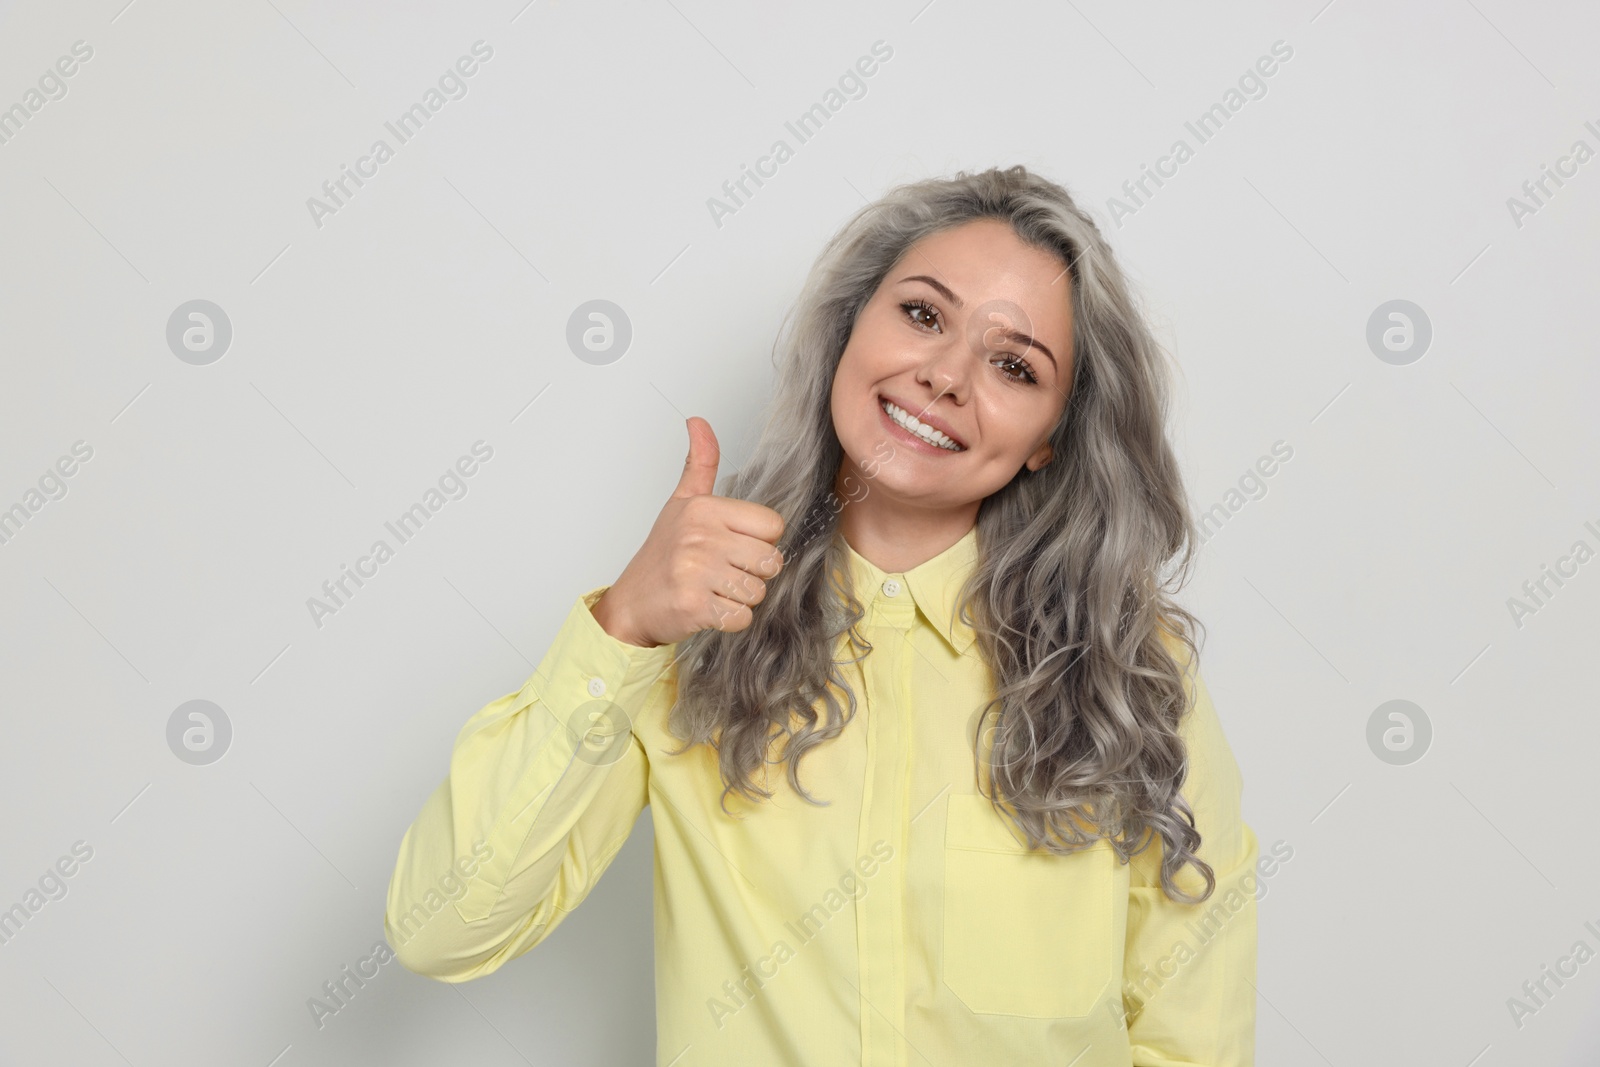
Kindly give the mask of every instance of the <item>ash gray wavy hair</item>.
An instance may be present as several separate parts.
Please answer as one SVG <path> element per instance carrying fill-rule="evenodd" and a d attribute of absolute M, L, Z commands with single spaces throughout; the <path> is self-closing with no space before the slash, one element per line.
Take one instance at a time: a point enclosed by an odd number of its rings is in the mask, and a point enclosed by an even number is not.
<path fill-rule="evenodd" d="M 777 382 L 752 457 L 717 492 L 772 507 L 785 521 L 784 565 L 744 631 L 703 630 L 681 641 L 674 657 L 679 681 L 668 729 L 688 747 L 704 741 L 716 749 L 727 794 L 771 798 L 752 781 L 778 735 L 787 738 L 781 759 L 794 792 L 817 804 L 798 782 L 798 762 L 810 749 L 838 736 L 857 703 L 832 657 L 838 636 L 853 629 L 865 611 L 848 586 L 848 563 L 830 497 L 844 456 L 831 420 L 830 388 L 857 315 L 910 245 L 931 234 L 985 217 L 1006 221 L 1025 244 L 1054 253 L 1071 273 L 1072 367 L 1067 406 L 1051 435 L 1055 461 L 1019 475 L 979 504 L 977 565 L 961 592 L 962 609 L 993 676 L 996 696 L 977 711 L 973 742 L 976 765 L 984 731 L 991 736 L 990 801 L 1012 806 L 1030 845 L 1065 854 L 1105 836 L 1124 860 L 1162 838 L 1161 889 L 1186 904 L 1209 899 L 1217 884 L 1212 868 L 1194 854 L 1202 840 L 1181 789 L 1189 766 L 1178 723 L 1187 706 L 1182 670 L 1166 643 L 1181 644 L 1197 664 L 1196 619 L 1170 598 L 1186 579 L 1197 541 L 1178 466 L 1164 432 L 1168 385 L 1162 351 L 1142 320 L 1122 271 L 1094 222 L 1061 186 L 1017 166 L 904 184 L 856 213 L 822 249 L 773 348 Z M 1198 897 L 1179 892 L 1173 875 L 1192 863 L 1207 885 Z M 1176 558 L 1176 575 L 1159 577 Z"/>

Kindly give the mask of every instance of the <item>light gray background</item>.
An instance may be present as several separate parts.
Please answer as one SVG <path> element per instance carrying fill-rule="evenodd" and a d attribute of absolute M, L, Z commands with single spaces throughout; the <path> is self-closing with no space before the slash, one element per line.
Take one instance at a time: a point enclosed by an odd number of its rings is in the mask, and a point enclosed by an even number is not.
<path fill-rule="evenodd" d="M 523 683 L 578 593 L 616 577 L 679 477 L 690 413 L 711 419 L 732 470 L 752 443 L 777 326 L 820 244 L 856 208 L 902 180 L 1020 161 L 1064 183 L 1101 221 L 1182 369 L 1173 428 L 1196 509 L 1213 506 L 1278 439 L 1294 454 L 1208 543 L 1185 602 L 1210 625 L 1203 669 L 1246 780 L 1246 816 L 1264 844 L 1294 848 L 1260 905 L 1259 1055 L 1262 1065 L 1580 1064 L 1600 1049 L 1600 962 L 1590 962 L 1519 1029 L 1505 1002 L 1600 922 L 1591 822 L 1600 561 L 1591 561 L 1519 628 L 1506 601 L 1600 521 L 1594 332 L 1600 161 L 1591 161 L 1519 228 L 1506 202 L 1600 121 L 1593 8 L 1509 3 L 978 4 L 963 0 L 761 6 L 691 0 L 418 4 L 110 0 L 14 7 L 0 17 L 0 108 L 14 104 L 79 39 L 95 54 L 0 152 L 0 507 L 10 507 L 80 438 L 95 454 L 0 552 L 1 907 L 11 907 L 79 839 L 95 854 L 0 952 L 0 1059 L 9 1064 L 645 1064 L 654 1053 L 648 818 L 580 911 L 545 944 L 487 979 L 451 988 L 389 966 L 319 1029 L 306 1002 L 381 939 L 384 894 L 402 832 L 445 771 L 454 735 L 472 711 Z M 334 617 L 315 627 L 305 603 L 480 438 L 494 459 Z M 305 204 L 480 38 L 494 58 L 319 229 Z M 715 226 L 705 205 L 881 38 L 894 56 L 736 215 Z M 1114 223 L 1108 203 L 1280 39 L 1294 57 L 1133 216 Z M 1421 305 L 1435 332 L 1424 358 L 1403 367 L 1379 361 L 1364 340 L 1368 315 L 1392 298 Z M 567 317 L 588 299 L 614 300 L 635 330 L 623 359 L 593 367 L 567 349 Z M 235 335 L 222 360 L 193 367 L 166 346 L 168 315 L 193 298 L 225 308 Z M 192 698 L 221 705 L 235 732 L 221 761 L 191 767 L 167 748 L 168 717 Z M 1397 697 L 1422 706 L 1434 730 L 1425 758 L 1393 767 L 1368 750 L 1368 716 Z"/>

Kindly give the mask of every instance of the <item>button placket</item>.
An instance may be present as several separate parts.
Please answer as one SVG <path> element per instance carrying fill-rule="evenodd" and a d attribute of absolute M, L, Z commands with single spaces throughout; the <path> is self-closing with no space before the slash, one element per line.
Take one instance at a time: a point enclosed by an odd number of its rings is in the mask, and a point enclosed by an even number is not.
<path fill-rule="evenodd" d="M 915 620 L 917 608 L 910 586 L 903 574 L 891 574 L 880 571 L 876 573 L 877 585 L 871 589 L 870 599 L 873 611 L 878 622 L 902 631 Z"/>
<path fill-rule="evenodd" d="M 897 884 L 856 898 L 862 1067 L 908 1067 L 908 1050 L 904 1042 L 906 981 L 904 970 L 905 874 L 901 861 L 906 855 L 906 828 L 909 821 L 907 783 L 910 771 L 910 665 L 905 630 L 915 621 L 916 607 L 903 581 L 886 579 L 871 598 L 870 632 L 875 649 L 859 663 L 867 735 L 858 845 L 864 852 L 879 840 L 893 844 L 896 858 L 890 878 Z M 886 587 L 893 580 L 899 587 L 892 595 Z"/>

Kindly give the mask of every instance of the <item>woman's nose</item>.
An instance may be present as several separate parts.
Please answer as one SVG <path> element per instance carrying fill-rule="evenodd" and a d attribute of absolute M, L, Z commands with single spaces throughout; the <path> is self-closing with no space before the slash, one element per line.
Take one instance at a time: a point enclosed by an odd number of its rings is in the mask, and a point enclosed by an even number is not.
<path fill-rule="evenodd" d="M 975 365 L 983 360 L 983 352 L 975 350 L 965 330 L 951 330 L 942 343 L 928 352 L 919 373 L 919 377 L 933 388 L 936 395 L 951 394 L 958 404 L 966 401 Z"/>

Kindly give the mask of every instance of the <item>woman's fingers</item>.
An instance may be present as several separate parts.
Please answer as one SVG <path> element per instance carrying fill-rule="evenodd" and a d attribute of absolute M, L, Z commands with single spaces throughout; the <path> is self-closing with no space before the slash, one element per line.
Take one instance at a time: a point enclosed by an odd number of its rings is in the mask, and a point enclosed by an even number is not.
<path fill-rule="evenodd" d="M 766 596 L 766 582 L 750 572 L 729 564 L 722 571 L 713 585 L 714 592 L 722 597 L 736 602 L 742 605 L 753 605 L 760 602 Z"/>
<path fill-rule="evenodd" d="M 732 565 L 759 578 L 769 580 L 778 574 L 783 564 L 782 554 L 775 545 L 759 538 L 741 534 L 734 534 L 727 558 Z"/>
<path fill-rule="evenodd" d="M 742 603 L 727 598 L 713 592 L 711 596 L 712 617 L 708 627 L 730 632 L 740 631 L 748 627 L 754 619 L 751 608 Z"/>

